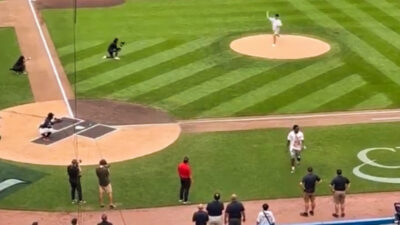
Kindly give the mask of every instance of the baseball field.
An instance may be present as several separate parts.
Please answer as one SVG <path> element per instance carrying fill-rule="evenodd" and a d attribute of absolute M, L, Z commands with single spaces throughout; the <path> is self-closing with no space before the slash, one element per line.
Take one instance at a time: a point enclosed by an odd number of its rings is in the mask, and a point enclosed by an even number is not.
<path fill-rule="evenodd" d="M 0 51 L 0 115 L 2 119 L 0 149 L 0 209 L 61 212 L 76 212 L 78 206 L 71 204 L 66 166 L 73 157 L 97 160 L 106 157 L 111 160 L 111 177 L 115 202 L 118 210 L 178 206 L 179 179 L 175 168 L 184 156 L 189 156 L 193 174 L 190 203 L 206 203 L 216 191 L 220 192 L 224 201 L 228 201 L 231 194 L 236 193 L 244 201 L 301 197 L 299 182 L 306 173 L 307 167 L 312 166 L 323 181 L 317 188 L 317 195 L 330 195 L 329 183 L 339 167 L 352 182 L 350 194 L 390 192 L 397 194 L 400 187 L 398 158 L 400 153 L 400 56 L 400 2 L 396 0 L 340 0 L 324 1 L 302 0 L 207 0 L 127 0 L 122 4 L 110 7 L 78 8 L 77 23 L 73 24 L 73 10 L 69 8 L 51 9 L 44 7 L 46 0 L 38 0 L 36 12 L 41 16 L 37 23 L 31 18 L 31 30 L 44 29 L 44 37 L 37 35 L 35 47 L 41 48 L 43 37 L 50 50 L 39 54 L 24 45 L 23 32 L 19 22 L 3 25 L 0 19 L 0 48 L 7 51 Z M 268 59 L 243 55 L 229 48 L 232 41 L 248 36 L 271 33 L 271 25 L 265 15 L 266 11 L 280 14 L 283 24 L 280 32 L 284 35 L 297 35 L 321 40 L 330 46 L 329 52 L 315 57 L 300 59 Z M 57 116 L 82 120 L 67 126 L 73 127 L 73 134 L 67 134 L 68 127 L 57 130 L 57 140 L 48 144 L 36 143 L 38 124 L 49 110 L 55 110 Z M 96 163 L 84 163 L 82 170 L 83 195 L 87 203 L 79 207 L 79 212 L 99 211 L 97 178 L 95 174 Z M 287 145 L 287 135 L 293 124 L 299 124 L 304 132 L 307 149 L 303 150 L 301 163 L 291 175 Z M 90 138 L 78 136 L 91 128 L 80 131 L 75 128 L 80 121 L 94 121 L 95 126 L 105 126 L 116 131 Z M 95 99 L 122 103 L 106 111 L 84 110 L 76 102 Z M 9 69 L 20 54 L 33 57 L 27 64 L 27 75 L 15 75 Z M 119 55 L 120 60 L 104 59 L 109 44 L 115 38 L 125 42 Z M 143 108 L 157 114 L 168 116 L 168 120 L 151 119 L 150 113 L 142 123 L 128 117 L 144 117 Z M 139 107 L 140 112 L 118 111 L 126 102 Z M 1 182 L 18 178 L 22 183 L 4 189 Z M 52 86 L 57 93 L 38 95 L 41 90 Z M 163 126 L 176 126 L 176 138 L 166 134 L 174 133 Z M 57 83 L 52 74 L 54 70 L 59 70 L 61 81 Z M 112 116 L 109 121 L 99 119 L 102 113 Z M 47 55 L 55 59 L 55 67 L 50 67 Z M 389 216 L 385 210 L 377 209 L 376 215 Z M 112 158 L 129 151 L 124 160 Z M 350 217 L 358 218 L 365 215 L 350 212 Z M 47 65 L 47 70 L 34 70 L 39 65 Z M 15 0 L 26 4 L 26 14 L 31 13 L 25 0 Z M 155 147 L 148 143 L 163 142 Z M 68 112 L 71 106 L 76 116 Z M 285 218 L 282 213 L 281 220 L 294 222 Z M 102 110 L 109 104 L 105 101 Z"/>

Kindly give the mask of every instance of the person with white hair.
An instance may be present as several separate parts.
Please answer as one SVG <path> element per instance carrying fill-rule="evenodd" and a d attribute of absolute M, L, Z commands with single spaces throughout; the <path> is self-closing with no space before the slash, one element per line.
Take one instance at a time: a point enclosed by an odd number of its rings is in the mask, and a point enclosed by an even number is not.
<path fill-rule="evenodd" d="M 204 208 L 203 204 L 199 204 L 197 208 L 198 208 L 198 212 L 197 210 L 193 215 L 192 220 L 195 224 L 196 225 L 207 225 L 208 220 L 209 222 L 209 217 L 207 212 L 203 210 L 205 209 Z"/>

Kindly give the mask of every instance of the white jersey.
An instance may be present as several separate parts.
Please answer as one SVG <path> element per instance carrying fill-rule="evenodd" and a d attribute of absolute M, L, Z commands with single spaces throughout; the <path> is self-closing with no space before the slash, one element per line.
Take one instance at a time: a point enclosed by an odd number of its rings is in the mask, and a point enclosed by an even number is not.
<path fill-rule="evenodd" d="M 269 17 L 269 21 L 271 22 L 272 26 L 272 30 L 274 31 L 279 30 L 282 25 L 282 23 L 280 19 L 278 18 L 273 17 Z"/>
<path fill-rule="evenodd" d="M 260 225 L 268 225 L 273 224 L 275 223 L 275 219 L 272 212 L 270 211 L 261 211 L 258 215 L 257 219 L 257 223 Z M 267 215 L 268 219 L 266 217 Z"/>
<path fill-rule="evenodd" d="M 288 135 L 287 139 L 290 143 L 290 151 L 294 150 L 298 150 L 298 151 L 302 150 L 302 145 L 304 140 L 304 136 L 302 132 L 300 131 L 299 130 L 297 134 L 292 130 Z"/>

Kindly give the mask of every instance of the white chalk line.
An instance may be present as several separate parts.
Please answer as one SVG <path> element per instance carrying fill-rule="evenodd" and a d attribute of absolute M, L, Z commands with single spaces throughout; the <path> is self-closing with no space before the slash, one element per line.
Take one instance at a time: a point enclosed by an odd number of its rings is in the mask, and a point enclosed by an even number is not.
<path fill-rule="evenodd" d="M 388 120 L 400 120 L 400 117 L 382 117 L 380 118 L 372 118 L 371 120 L 375 121 Z"/>
<path fill-rule="evenodd" d="M 42 41 L 46 51 L 48 57 L 55 77 L 58 85 L 60 89 L 63 99 L 67 107 L 68 112 L 71 117 L 74 118 L 74 115 L 70 105 L 63 86 L 62 85 L 59 75 L 49 49 L 47 42 L 45 38 L 41 27 L 35 10 L 32 3 L 32 0 L 27 0 L 29 4 L 32 13 L 34 17 L 35 23 L 40 35 Z"/>

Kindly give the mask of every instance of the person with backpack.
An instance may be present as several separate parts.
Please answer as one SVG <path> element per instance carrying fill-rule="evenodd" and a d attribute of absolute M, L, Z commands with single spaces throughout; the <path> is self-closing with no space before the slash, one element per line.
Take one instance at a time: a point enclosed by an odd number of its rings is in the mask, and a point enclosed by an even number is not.
<path fill-rule="evenodd" d="M 269 205 L 266 203 L 265 202 L 262 206 L 262 210 L 258 215 L 256 222 L 256 225 L 274 225 L 275 223 L 275 218 L 273 214 L 269 209 Z"/>

